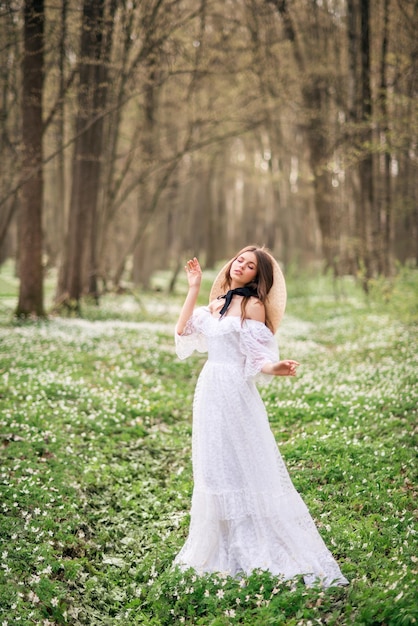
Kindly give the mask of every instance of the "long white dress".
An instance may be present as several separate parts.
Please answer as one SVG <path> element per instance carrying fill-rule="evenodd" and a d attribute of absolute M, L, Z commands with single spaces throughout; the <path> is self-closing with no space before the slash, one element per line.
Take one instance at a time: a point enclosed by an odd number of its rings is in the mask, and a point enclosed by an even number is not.
<path fill-rule="evenodd" d="M 263 323 L 253 320 L 242 321 L 236 316 L 214 317 L 206 306 L 196 309 L 183 334 L 176 336 L 176 350 L 180 360 L 188 357 L 195 350 L 208 353 L 208 358 L 198 379 L 193 406 L 192 456 L 194 485 L 189 536 L 173 563 L 184 569 L 193 568 L 197 573 L 222 572 L 233 576 L 242 573 L 248 574 L 255 569 L 267 570 L 286 579 L 302 574 L 307 585 L 319 579 L 324 586 L 348 584 L 335 560 L 323 542 L 305 504 L 293 486 L 269 425 L 266 410 L 254 382 L 261 377 L 271 378 L 259 373 L 266 362 L 276 362 L 279 358 L 277 344 L 273 334 Z"/>

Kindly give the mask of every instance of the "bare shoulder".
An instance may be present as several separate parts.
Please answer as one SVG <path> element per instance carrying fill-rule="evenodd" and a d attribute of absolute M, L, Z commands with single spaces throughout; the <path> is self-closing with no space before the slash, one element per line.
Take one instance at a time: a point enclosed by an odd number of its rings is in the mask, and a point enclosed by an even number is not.
<path fill-rule="evenodd" d="M 265 323 L 266 316 L 265 315 L 265 308 L 264 304 L 259 299 L 255 297 L 251 297 L 248 302 L 246 306 L 246 318 L 247 318 Z"/>
<path fill-rule="evenodd" d="M 209 311 L 213 314 L 220 310 L 222 307 L 223 303 L 224 302 L 217 299 L 213 300 L 209 303 Z"/>

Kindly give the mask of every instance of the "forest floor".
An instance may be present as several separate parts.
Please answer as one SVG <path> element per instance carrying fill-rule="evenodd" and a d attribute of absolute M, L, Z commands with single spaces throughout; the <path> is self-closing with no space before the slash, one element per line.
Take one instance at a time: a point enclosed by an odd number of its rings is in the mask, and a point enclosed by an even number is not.
<path fill-rule="evenodd" d="M 260 571 L 236 581 L 221 574 L 201 578 L 171 570 L 171 563 L 186 537 L 192 485 L 191 462 L 191 414 L 193 391 L 204 357 L 199 355 L 180 363 L 173 351 L 173 325 L 182 299 L 161 294 L 105 296 L 100 307 L 84 304 L 81 318 L 52 317 L 47 321 L 22 324 L 11 321 L 17 286 L 12 276 L 0 271 L 0 625 L 148 625 L 255 626 L 341 624 L 398 626 L 418 623 L 417 461 L 416 454 L 418 379 L 417 330 L 417 271 L 403 271 L 395 282 L 376 283 L 368 300 L 348 277 L 334 284 L 326 277 L 289 277 L 287 311 L 278 334 L 282 358 L 294 358 L 301 362 L 297 379 L 278 378 L 261 390 L 273 431 L 294 483 L 309 508 L 321 534 L 351 584 L 344 588 L 306 588 L 300 579 L 285 582 Z"/>

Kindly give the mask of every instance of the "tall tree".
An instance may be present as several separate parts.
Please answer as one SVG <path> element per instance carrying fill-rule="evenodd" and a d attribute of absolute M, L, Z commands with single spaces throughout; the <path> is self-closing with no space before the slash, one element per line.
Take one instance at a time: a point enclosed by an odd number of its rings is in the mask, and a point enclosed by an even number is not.
<path fill-rule="evenodd" d="M 350 139 L 357 149 L 356 173 L 355 177 L 358 188 L 358 200 L 355 204 L 355 229 L 357 270 L 361 274 L 364 290 L 368 291 L 369 282 L 371 277 L 378 272 L 381 267 L 379 259 L 380 243 L 380 223 L 375 194 L 376 181 L 374 176 L 373 149 L 373 101 L 371 81 L 371 54 L 370 23 L 370 8 L 368 0 L 361 0 L 357 2 L 353 0 L 347 0 L 349 60 L 350 74 L 350 94 L 349 111 L 352 128 Z"/>
<path fill-rule="evenodd" d="M 49 230 L 46 234 L 45 245 L 49 266 L 55 267 L 58 261 L 62 256 L 65 227 L 65 213 L 67 192 L 65 164 L 65 109 L 65 98 L 67 89 L 65 71 L 65 66 L 67 39 L 68 0 L 61 0 L 58 47 L 58 85 L 57 102 L 55 106 L 56 116 L 54 127 L 54 138 L 58 154 L 54 166 L 54 181 L 52 210 L 48 213 L 47 203 L 45 203 L 45 222 L 49 219 Z"/>
<path fill-rule="evenodd" d="M 0 199 L 0 263 L 10 256 L 15 252 L 14 239 L 11 235 L 11 224 L 15 223 L 13 219 L 17 212 L 18 196 L 13 190 L 16 180 L 20 173 L 16 167 L 17 147 L 20 141 L 21 120 L 19 103 L 20 95 L 20 71 L 15 61 L 20 55 L 20 45 L 19 36 L 21 29 L 16 20 L 13 6 L 10 1 L 2 3 L 0 26 L 0 39 L 2 43 L 0 51 L 0 112 Z"/>
<path fill-rule="evenodd" d="M 374 190 L 373 167 L 373 155 L 369 147 L 373 144 L 372 129 L 372 111 L 371 72 L 370 43 L 370 13 L 369 0 L 360 0 L 360 38 L 361 60 L 360 105 L 361 139 L 364 155 L 359 167 L 360 189 L 360 200 L 357 221 L 360 227 L 359 232 L 361 244 L 360 253 L 360 258 L 364 265 L 365 277 L 364 285 L 367 291 L 369 280 L 374 272 L 376 259 L 374 248 L 377 234 L 375 230 L 376 226 L 373 219 L 374 215 Z"/>
<path fill-rule="evenodd" d="M 23 174 L 25 182 L 21 190 L 21 199 L 19 209 L 19 269 L 20 279 L 19 298 L 16 313 L 19 317 L 36 316 L 44 316 L 43 289 L 42 244 L 43 161 L 42 138 L 43 134 L 42 99 L 44 72 L 44 0 L 24 0 L 24 54 L 22 64 L 22 126 Z"/>
<path fill-rule="evenodd" d="M 103 140 L 103 117 L 105 109 L 108 86 L 108 80 L 106 63 L 110 48 L 115 2 L 111 1 L 108 15 L 105 14 L 105 0 L 84 0 L 80 49 L 78 97 L 78 106 L 75 127 L 76 140 L 74 148 L 72 172 L 72 190 L 70 203 L 68 233 L 64 260 L 61 268 L 57 299 L 76 309 L 83 291 L 89 289 L 92 294 L 96 292 L 96 226 L 98 198 L 100 185 L 101 163 Z"/>
<path fill-rule="evenodd" d="M 393 260 L 393 222 L 391 168 L 391 154 L 389 120 L 388 99 L 388 68 L 389 30 L 390 0 L 383 0 L 383 28 L 381 50 L 379 102 L 380 114 L 380 139 L 381 145 L 383 178 L 380 195 L 380 211 L 382 218 L 382 236 L 380 240 L 379 255 L 379 270 L 388 275 L 392 272 Z"/>
<path fill-rule="evenodd" d="M 328 166 L 333 150 L 331 135 L 330 113 L 332 109 L 330 93 L 335 90 L 331 68 L 326 72 L 323 66 L 329 60 L 329 26 L 330 16 L 314 2 L 309 12 L 311 22 L 302 39 L 298 32 L 292 11 L 287 0 L 266 0 L 275 6 L 283 22 L 283 29 L 285 36 L 291 44 L 297 69 L 302 78 L 301 88 L 305 119 L 301 124 L 304 128 L 309 146 L 309 158 L 313 181 L 315 207 L 322 238 L 323 253 L 327 268 L 332 268 L 335 274 L 339 273 L 338 261 L 340 232 L 339 223 L 335 210 L 335 200 L 333 196 L 332 176 Z"/>

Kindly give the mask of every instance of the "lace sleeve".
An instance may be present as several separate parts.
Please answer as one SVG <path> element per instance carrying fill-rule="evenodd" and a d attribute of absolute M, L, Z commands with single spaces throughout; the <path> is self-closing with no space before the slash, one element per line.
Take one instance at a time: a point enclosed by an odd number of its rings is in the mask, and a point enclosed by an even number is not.
<path fill-rule="evenodd" d="M 180 336 L 175 328 L 175 343 L 176 353 L 179 359 L 183 360 L 190 356 L 195 351 L 202 352 L 202 353 L 207 351 L 207 344 L 205 335 L 203 333 L 203 320 L 205 308 L 201 307 L 194 311 L 193 315 L 188 321 L 182 334 Z"/>
<path fill-rule="evenodd" d="M 276 339 L 269 329 L 264 325 L 258 322 L 247 320 L 241 332 L 240 338 L 241 350 L 245 356 L 245 361 L 244 374 L 245 378 L 254 378 L 257 383 L 264 384 L 268 384 L 274 376 L 260 372 L 265 363 L 276 362 L 279 360 L 279 351 Z"/>

